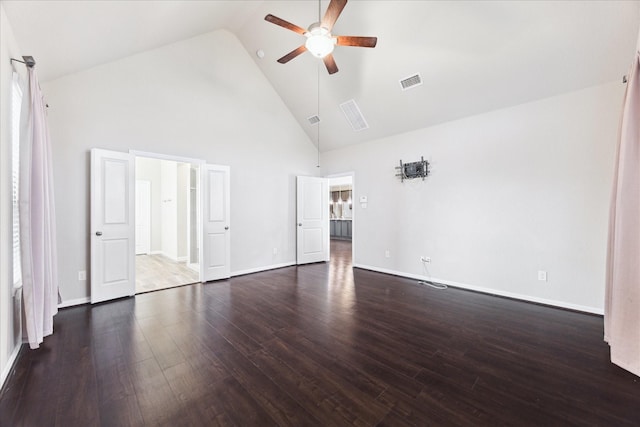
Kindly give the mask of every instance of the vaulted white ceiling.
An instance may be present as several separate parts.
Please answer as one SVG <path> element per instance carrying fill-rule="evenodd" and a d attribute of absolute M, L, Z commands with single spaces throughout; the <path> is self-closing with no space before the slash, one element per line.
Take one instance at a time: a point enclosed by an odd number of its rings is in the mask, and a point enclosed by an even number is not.
<path fill-rule="evenodd" d="M 304 37 L 263 20 L 268 12 L 305 28 L 318 20 L 318 1 L 287 1 L 2 1 L 18 43 L 25 55 L 33 55 L 38 63 L 38 73 L 44 82 L 146 50 L 219 29 L 229 30 L 238 37 L 313 142 L 317 141 L 318 125 L 310 125 L 306 118 L 316 114 L 320 116 L 320 147 L 322 151 L 371 140 L 616 80 L 621 80 L 631 63 L 638 33 L 640 1 L 377 1 L 351 0 L 334 26 L 334 34 L 378 36 L 376 49 L 337 47 L 334 56 L 340 71 L 330 77 L 320 61 L 306 53 L 284 65 L 277 63 L 277 59 L 302 44 Z M 338 105 L 352 99 L 356 101 L 369 125 L 367 130 L 353 131 Z M 399 80 L 416 73 L 421 73 L 424 84 L 406 91 L 401 90 Z M 322 0 L 321 6 L 323 14 L 329 1 Z M 264 59 L 255 54 L 260 48 L 264 53 Z"/>

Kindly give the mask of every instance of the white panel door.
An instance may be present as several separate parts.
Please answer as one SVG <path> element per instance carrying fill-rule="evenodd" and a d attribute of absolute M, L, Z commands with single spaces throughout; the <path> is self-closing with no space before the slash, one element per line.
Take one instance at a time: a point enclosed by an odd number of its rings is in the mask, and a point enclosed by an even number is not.
<path fill-rule="evenodd" d="M 297 176 L 297 264 L 303 264 L 317 262 L 329 261 L 329 216 L 328 193 L 328 180 L 324 178 Z"/>
<path fill-rule="evenodd" d="M 144 180 L 136 180 L 135 185 L 135 251 L 136 255 L 149 254 L 151 245 L 151 182 Z"/>
<path fill-rule="evenodd" d="M 134 209 L 135 205 L 134 192 L 135 174 L 134 157 L 129 154 L 92 148 L 91 156 L 91 304 L 135 294 L 135 220 Z"/>
<path fill-rule="evenodd" d="M 207 165 L 202 165 L 200 170 L 201 186 L 201 210 L 202 232 L 200 251 L 200 277 L 202 282 L 230 278 L 230 170 L 229 166 Z"/>

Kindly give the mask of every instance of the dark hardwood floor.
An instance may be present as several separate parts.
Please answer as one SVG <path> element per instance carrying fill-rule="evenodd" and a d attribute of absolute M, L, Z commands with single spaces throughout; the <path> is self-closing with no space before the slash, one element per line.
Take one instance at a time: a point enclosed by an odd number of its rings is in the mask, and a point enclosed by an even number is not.
<path fill-rule="evenodd" d="M 450 288 L 442 291 L 422 286 L 411 280 L 351 268 L 349 242 L 334 242 L 333 263 L 284 268 L 223 281 L 164 290 L 95 306 L 88 305 L 61 310 L 55 319 L 55 332 L 38 351 L 23 350 L 0 399 L 0 425 L 5 426 L 201 426 L 219 425 L 262 426 L 280 425 L 305 426 L 357 425 L 362 426 L 555 426 L 640 426 L 640 380 L 608 362 L 608 347 L 603 341 L 603 318 Z"/>

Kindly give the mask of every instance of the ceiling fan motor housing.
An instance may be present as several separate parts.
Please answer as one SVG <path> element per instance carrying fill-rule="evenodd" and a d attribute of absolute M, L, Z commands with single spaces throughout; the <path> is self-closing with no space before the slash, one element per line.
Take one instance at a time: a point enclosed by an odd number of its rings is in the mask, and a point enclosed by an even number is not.
<path fill-rule="evenodd" d="M 319 22 L 311 25 L 305 35 L 307 39 L 305 46 L 310 53 L 319 58 L 322 58 L 333 52 L 336 43 L 336 39 L 332 37 L 330 31 L 326 28 L 321 26 Z"/>

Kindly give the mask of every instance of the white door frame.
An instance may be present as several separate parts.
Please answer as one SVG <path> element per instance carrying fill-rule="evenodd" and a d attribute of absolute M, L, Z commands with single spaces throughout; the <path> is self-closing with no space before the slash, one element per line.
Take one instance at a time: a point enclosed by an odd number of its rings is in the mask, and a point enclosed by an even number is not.
<path fill-rule="evenodd" d="M 149 152 L 134 150 L 129 150 L 129 154 L 131 154 L 135 157 L 144 157 L 177 162 L 184 163 L 188 163 L 200 165 L 207 163 L 201 159 L 191 158 L 178 156 L 168 155 L 157 153 Z"/>
<path fill-rule="evenodd" d="M 355 265 L 356 243 L 356 225 L 356 204 L 360 203 L 356 198 L 356 194 L 355 171 L 346 172 L 328 175 L 326 177 L 327 179 L 338 178 L 349 176 L 351 177 L 352 193 L 352 203 L 353 207 L 351 215 L 352 215 L 352 238 L 351 242 L 352 246 L 352 265 Z"/>

